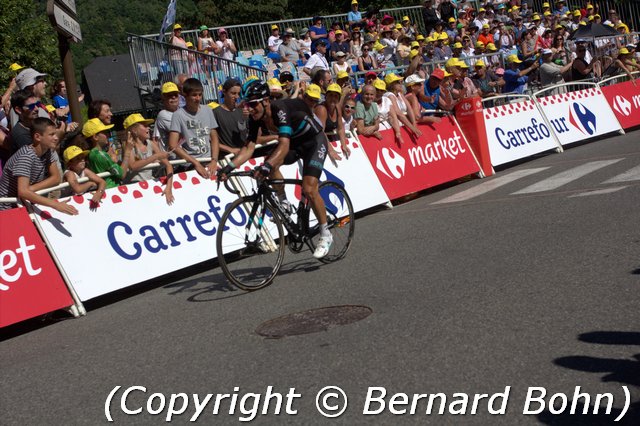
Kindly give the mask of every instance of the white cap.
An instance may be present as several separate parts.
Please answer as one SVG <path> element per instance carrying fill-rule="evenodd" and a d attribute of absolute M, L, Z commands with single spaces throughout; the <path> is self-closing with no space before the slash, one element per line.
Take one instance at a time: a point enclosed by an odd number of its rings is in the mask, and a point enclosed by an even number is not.
<path fill-rule="evenodd" d="M 542 49 L 542 54 L 545 55 L 551 54 L 554 52 L 550 49 L 546 48 L 544 49 Z"/>
<path fill-rule="evenodd" d="M 31 68 L 26 68 L 19 73 L 16 77 L 16 83 L 19 89 L 22 90 L 36 83 L 38 77 L 43 77 L 47 75 L 39 72 Z"/>
<path fill-rule="evenodd" d="M 425 81 L 426 80 L 422 78 L 417 74 L 412 74 L 405 79 L 405 84 L 407 85 L 411 85 L 421 83 Z"/>

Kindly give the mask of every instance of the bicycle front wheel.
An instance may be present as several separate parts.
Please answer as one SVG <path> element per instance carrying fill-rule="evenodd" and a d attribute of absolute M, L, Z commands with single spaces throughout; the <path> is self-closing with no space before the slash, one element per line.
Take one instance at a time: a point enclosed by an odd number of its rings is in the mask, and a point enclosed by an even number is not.
<path fill-rule="evenodd" d="M 218 230 L 216 244 L 219 264 L 225 275 L 231 283 L 244 290 L 251 291 L 260 289 L 272 283 L 282 264 L 286 245 L 282 223 L 280 218 L 269 204 L 261 202 L 254 197 L 245 197 L 237 200 L 228 207 L 221 219 Z"/>
<path fill-rule="evenodd" d="M 319 186 L 319 191 L 320 195 L 324 201 L 327 217 L 327 221 L 333 240 L 329 253 L 323 258 L 319 259 L 321 262 L 328 263 L 336 261 L 343 258 L 346 254 L 351 244 L 353 238 L 355 227 L 355 215 L 351 201 L 346 191 L 342 186 L 335 182 L 329 181 L 324 181 Z M 308 231 L 311 245 L 315 250 L 319 237 L 319 223 L 311 208 L 307 213 L 308 221 Z"/>

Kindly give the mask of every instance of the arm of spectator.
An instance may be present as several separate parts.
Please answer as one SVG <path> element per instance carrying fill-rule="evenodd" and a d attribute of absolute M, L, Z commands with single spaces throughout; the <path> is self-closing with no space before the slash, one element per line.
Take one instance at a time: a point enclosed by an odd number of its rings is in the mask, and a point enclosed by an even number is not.
<path fill-rule="evenodd" d="M 379 125 L 378 118 L 373 125 L 369 126 L 365 126 L 364 119 L 359 118 L 355 118 L 356 128 L 359 134 L 365 136 L 375 136 L 375 133 L 378 133 Z"/>
<path fill-rule="evenodd" d="M 173 166 L 168 159 L 168 155 L 161 147 L 157 140 L 153 139 L 151 143 L 154 154 L 162 153 L 167 155 L 163 158 L 158 161 L 165 167 L 166 175 L 165 188 L 162 193 L 165 197 L 167 204 L 170 205 L 174 203 L 174 197 L 172 193 L 173 183 L 173 179 L 174 171 Z"/>
<path fill-rule="evenodd" d="M 351 152 L 347 142 L 347 139 L 344 127 L 342 116 L 342 103 L 340 103 L 337 112 L 337 131 L 340 141 L 342 153 L 344 154 L 347 159 L 349 159 Z"/>
<path fill-rule="evenodd" d="M 130 160 L 129 165 L 129 171 L 138 171 L 148 165 L 153 163 L 160 162 L 168 158 L 168 153 L 163 151 L 158 151 L 154 150 L 152 145 L 153 154 L 147 158 L 143 159 L 137 159 L 134 157 Z"/>
<path fill-rule="evenodd" d="M 90 201 L 90 208 L 95 209 L 98 205 L 104 193 L 106 186 L 106 181 L 96 174 L 87 168 L 84 173 L 89 180 L 90 181 L 85 183 L 90 183 L 96 186 L 97 188 L 92 197 Z"/>
<path fill-rule="evenodd" d="M 216 174 L 217 167 L 219 151 L 219 139 L 218 134 L 216 129 L 211 129 L 210 134 L 210 143 L 211 161 L 208 166 L 208 170 L 210 175 Z"/>
<path fill-rule="evenodd" d="M 397 97 L 395 97 L 399 95 L 395 95 L 391 97 L 392 105 L 392 110 L 397 118 L 398 122 L 403 124 L 416 138 L 422 135 L 421 131 L 415 127 L 411 120 L 400 110 L 398 103 Z M 413 115 L 411 108 L 407 108 L 407 116 L 410 112 Z M 405 105 L 407 105 L 406 100 L 405 101 Z"/>
<path fill-rule="evenodd" d="M 519 76 L 522 77 L 526 76 L 527 75 L 531 72 L 540 67 L 538 62 L 534 62 L 531 66 L 520 71 Z"/>
<path fill-rule="evenodd" d="M 199 175 L 203 177 L 208 178 L 205 168 L 198 160 L 193 157 L 182 148 L 179 144 L 181 134 L 172 130 L 169 134 L 169 146 L 170 152 L 175 152 L 176 156 L 192 164 Z"/>
<path fill-rule="evenodd" d="M 17 192 L 18 198 L 24 201 L 27 201 L 49 207 L 66 214 L 73 215 L 77 215 L 78 213 L 77 209 L 73 206 L 69 205 L 68 202 L 60 202 L 38 194 L 33 190 L 29 184 L 29 177 L 18 176 L 17 183 Z M 56 167 L 54 163 L 52 163 L 54 167 Z"/>
<path fill-rule="evenodd" d="M 48 177 L 41 181 L 29 186 L 30 190 L 35 192 L 44 189 L 53 187 L 61 183 L 62 179 L 60 172 L 55 161 L 48 165 Z"/>
<path fill-rule="evenodd" d="M 14 76 L 11 80 L 8 87 L 5 92 L 2 96 L 1 101 L 0 108 L 3 108 L 9 103 L 11 96 L 16 89 L 17 88 L 17 84 Z"/>
<path fill-rule="evenodd" d="M 72 190 L 73 194 L 82 194 L 88 191 L 98 188 L 98 185 L 94 182 L 90 180 L 90 181 L 82 183 L 78 183 L 77 175 L 73 172 L 68 170 L 64 174 L 64 179 L 69 185 Z M 92 172 L 88 169 L 85 169 L 85 173 L 88 177 L 88 172 L 95 176 L 98 176 Z"/>
<path fill-rule="evenodd" d="M 202 39 L 203 38 L 199 37 L 197 39 L 197 50 L 201 52 L 205 51 L 204 50 L 202 43 Z"/>
<path fill-rule="evenodd" d="M 233 41 L 234 40 L 228 39 L 227 42 L 227 46 L 230 52 L 234 54 L 234 56 L 237 52 L 237 49 Z"/>

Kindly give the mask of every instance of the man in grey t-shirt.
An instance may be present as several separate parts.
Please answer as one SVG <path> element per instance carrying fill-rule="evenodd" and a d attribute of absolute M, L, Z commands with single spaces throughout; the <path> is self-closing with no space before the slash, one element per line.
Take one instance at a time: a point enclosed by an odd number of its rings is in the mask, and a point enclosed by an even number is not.
<path fill-rule="evenodd" d="M 177 156 L 192 164 L 199 175 L 207 179 L 216 172 L 219 149 L 219 144 L 217 132 L 218 125 L 212 111 L 209 107 L 201 105 L 203 89 L 201 82 L 194 78 L 189 78 L 184 82 L 183 89 L 186 104 L 184 108 L 177 109 L 173 114 L 170 127 L 169 144 L 170 150 L 175 151 Z M 199 159 L 211 157 L 211 161 L 206 168 L 200 163 Z"/>
<path fill-rule="evenodd" d="M 553 51 L 550 49 L 543 49 L 542 56 L 543 63 L 540 67 L 539 71 L 540 77 L 540 81 L 543 87 L 564 83 L 563 74 L 571 69 L 572 61 L 564 66 L 559 65 L 552 62 Z"/>

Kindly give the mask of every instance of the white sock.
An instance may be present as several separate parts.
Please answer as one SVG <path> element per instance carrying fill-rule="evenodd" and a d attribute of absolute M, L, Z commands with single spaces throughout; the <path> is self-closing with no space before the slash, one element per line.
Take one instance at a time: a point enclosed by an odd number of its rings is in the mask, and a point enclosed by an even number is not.
<path fill-rule="evenodd" d="M 329 230 L 328 225 L 327 223 L 323 224 L 320 224 L 320 236 L 323 237 L 331 237 L 331 234 Z"/>

